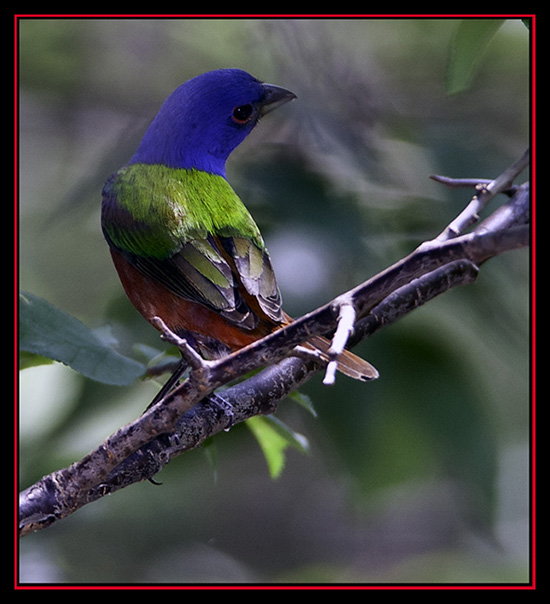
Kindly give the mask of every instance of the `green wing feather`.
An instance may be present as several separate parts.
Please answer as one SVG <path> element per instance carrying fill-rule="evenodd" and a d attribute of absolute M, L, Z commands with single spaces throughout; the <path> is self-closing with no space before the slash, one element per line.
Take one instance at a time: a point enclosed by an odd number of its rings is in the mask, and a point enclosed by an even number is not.
<path fill-rule="evenodd" d="M 274 322 L 282 321 L 281 299 L 269 256 L 257 226 L 241 201 L 223 177 L 192 170 L 171 169 L 164 166 L 136 164 L 121 169 L 108 180 L 103 192 L 102 227 L 109 244 L 124 254 L 125 258 L 145 274 L 161 283 L 182 298 L 200 303 L 219 312 L 243 328 L 252 329 L 258 324 L 258 317 L 246 303 L 244 292 L 256 299 L 262 311 Z"/>

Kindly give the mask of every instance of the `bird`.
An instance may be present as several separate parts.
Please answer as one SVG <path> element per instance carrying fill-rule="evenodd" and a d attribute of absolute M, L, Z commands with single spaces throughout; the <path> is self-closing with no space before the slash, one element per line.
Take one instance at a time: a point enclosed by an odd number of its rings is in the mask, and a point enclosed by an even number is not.
<path fill-rule="evenodd" d="M 240 68 L 223 68 L 200 74 L 183 83 L 168 96 L 151 122 L 131 159 L 108 178 L 102 190 L 101 225 L 116 270 L 126 295 L 141 315 L 158 329 L 157 317 L 205 359 L 217 359 L 249 344 L 290 323 L 293 319 L 283 311 L 281 296 L 269 253 L 256 222 L 226 178 L 226 163 L 230 155 L 266 114 L 297 97 L 284 87 L 265 83 Z M 338 370 L 355 379 L 366 381 L 379 377 L 377 370 L 369 363 L 345 349 L 338 359 Z M 326 357 L 330 342 L 321 336 L 304 343 Z"/>

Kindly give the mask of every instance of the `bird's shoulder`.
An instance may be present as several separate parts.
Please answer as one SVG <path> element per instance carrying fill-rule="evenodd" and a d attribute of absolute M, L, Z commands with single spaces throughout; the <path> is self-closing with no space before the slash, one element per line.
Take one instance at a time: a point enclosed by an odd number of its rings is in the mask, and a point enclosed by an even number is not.
<path fill-rule="evenodd" d="M 182 241 L 204 238 L 209 234 L 238 235 L 249 238 L 262 247 L 263 242 L 258 228 L 247 209 L 226 179 L 222 176 L 191 169 L 180 169 L 154 164 L 130 164 L 115 172 L 107 181 L 103 189 L 103 220 L 111 223 L 118 222 L 132 228 L 138 225 L 157 231 L 166 230 Z"/>

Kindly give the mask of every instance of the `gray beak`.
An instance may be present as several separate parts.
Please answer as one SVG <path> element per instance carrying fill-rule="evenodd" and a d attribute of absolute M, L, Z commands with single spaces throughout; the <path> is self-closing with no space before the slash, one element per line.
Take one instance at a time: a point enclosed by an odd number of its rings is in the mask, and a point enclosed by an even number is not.
<path fill-rule="evenodd" d="M 280 106 L 296 98 L 295 94 L 288 90 L 279 86 L 264 83 L 262 86 L 265 91 L 265 98 L 264 98 L 261 110 L 261 115 L 268 113 Z"/>

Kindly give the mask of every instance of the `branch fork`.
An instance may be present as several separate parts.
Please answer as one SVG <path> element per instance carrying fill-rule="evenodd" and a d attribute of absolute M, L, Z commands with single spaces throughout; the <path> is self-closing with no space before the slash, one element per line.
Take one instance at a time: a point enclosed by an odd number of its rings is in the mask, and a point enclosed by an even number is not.
<path fill-rule="evenodd" d="M 208 367 L 209 361 L 203 359 L 188 343 L 185 339 L 180 337 L 168 328 L 162 318 L 156 316 L 151 320 L 161 332 L 161 339 L 171 344 L 176 346 L 191 369 L 205 371 Z"/>
<path fill-rule="evenodd" d="M 512 164 L 494 180 L 478 179 L 457 179 L 436 175 L 430 176 L 434 180 L 444 184 L 451 188 L 464 187 L 474 187 L 476 192 L 467 207 L 433 240 L 422 244 L 422 249 L 426 249 L 432 246 L 461 235 L 469 227 L 478 222 L 482 211 L 494 197 L 500 193 L 512 194 L 517 190 L 513 186 L 514 179 L 528 166 L 530 159 L 530 151 L 528 148 L 520 158 Z"/>

